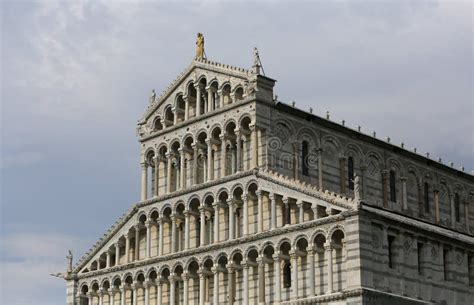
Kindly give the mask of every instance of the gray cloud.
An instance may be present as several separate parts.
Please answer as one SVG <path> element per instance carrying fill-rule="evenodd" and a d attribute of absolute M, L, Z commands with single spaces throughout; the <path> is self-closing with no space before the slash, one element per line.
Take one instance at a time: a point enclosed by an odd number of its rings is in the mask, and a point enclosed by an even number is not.
<path fill-rule="evenodd" d="M 259 46 L 266 74 L 278 80 L 275 91 L 283 101 L 295 100 L 299 108 L 313 107 L 320 116 L 329 110 L 333 120 L 345 120 L 349 126 L 362 125 L 367 134 L 376 129 L 378 137 L 390 136 L 393 142 L 405 142 L 408 147 L 418 146 L 419 152 L 429 151 L 433 155 L 474 170 L 472 66 L 472 4 L 468 2 L 331 2 L 327 3 L 251 2 L 158 3 L 144 2 L 133 3 L 102 1 L 60 3 L 49 2 L 2 2 L 2 236 L 4 240 L 18 234 L 45 233 L 59 231 L 66 236 L 81 236 L 85 241 L 76 250 L 83 253 L 138 197 L 139 149 L 135 134 L 136 121 L 144 111 L 151 88 L 162 91 L 190 62 L 194 53 L 194 38 L 197 30 L 206 34 L 206 51 L 210 59 L 239 66 L 250 67 L 252 46 Z M 21 249 L 15 255 L 29 262 L 30 271 L 14 275 L 18 280 L 33 277 L 55 286 L 45 298 L 23 292 L 23 300 L 15 303 L 8 289 L 2 292 L 7 304 L 37 303 L 57 304 L 65 300 L 61 284 L 46 274 L 61 267 L 66 244 L 55 248 L 62 257 L 35 261 Z M 16 266 L 10 264 L 3 276 L 13 276 Z M 12 263 L 2 255 L 2 265 Z"/>

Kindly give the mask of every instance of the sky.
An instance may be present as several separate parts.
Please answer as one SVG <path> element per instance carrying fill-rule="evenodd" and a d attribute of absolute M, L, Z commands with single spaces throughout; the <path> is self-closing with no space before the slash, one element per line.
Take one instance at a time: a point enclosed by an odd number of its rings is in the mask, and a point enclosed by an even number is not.
<path fill-rule="evenodd" d="M 329 110 L 333 121 L 345 120 L 351 128 L 361 124 L 363 132 L 370 133 L 375 130 L 380 138 L 390 137 L 393 143 L 405 142 L 405 147 L 417 147 L 419 151 L 466 168 L 469 173 L 474 169 L 473 11 L 471 2 L 399 1 L 304 2 L 290 1 L 232 2 L 228 1 L 172 2 L 83 1 L 65 2 L 2 1 L 1 6 L 1 160 L 0 303 L 6 305 L 56 305 L 65 303 L 65 282 L 48 274 L 66 270 L 66 252 L 71 248 L 77 261 L 139 197 L 139 147 L 136 135 L 136 122 L 144 112 L 152 89 L 161 92 L 193 60 L 196 32 L 205 33 L 206 53 L 211 60 L 246 68 L 251 67 L 253 46 L 258 47 L 266 75 L 277 80 L 275 91 L 281 101 L 295 101 L 298 108 L 309 109 L 322 116 Z"/>

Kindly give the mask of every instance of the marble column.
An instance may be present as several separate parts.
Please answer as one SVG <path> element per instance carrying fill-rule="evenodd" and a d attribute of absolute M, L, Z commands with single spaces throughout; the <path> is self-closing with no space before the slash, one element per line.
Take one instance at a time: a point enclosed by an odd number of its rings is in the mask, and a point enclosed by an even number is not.
<path fill-rule="evenodd" d="M 119 265 L 120 253 L 120 245 L 117 241 L 115 244 L 115 266 L 118 266 Z"/>
<path fill-rule="evenodd" d="M 361 165 L 360 169 L 361 171 L 361 189 L 362 187 L 361 198 L 359 199 L 365 199 L 366 197 L 366 182 L 365 175 L 367 168 L 367 166 L 365 165 Z"/>
<path fill-rule="evenodd" d="M 128 235 L 128 233 L 124 236 L 125 238 L 125 249 L 126 263 L 129 263 L 130 261 L 130 239 Z"/>
<path fill-rule="evenodd" d="M 466 231 L 469 235 L 470 234 L 470 230 L 469 215 L 469 204 L 466 199 L 464 202 L 464 206 L 465 212 L 464 214 L 465 218 L 465 223 Z"/>
<path fill-rule="evenodd" d="M 151 229 L 152 223 L 149 221 L 148 221 L 145 223 L 146 227 L 146 248 L 145 252 L 146 254 L 145 258 L 150 258 L 151 256 Z"/>
<path fill-rule="evenodd" d="M 295 249 L 291 254 L 290 252 L 291 261 L 292 281 L 291 286 L 292 284 L 292 290 L 291 288 L 292 295 L 292 299 L 298 299 L 299 295 L 298 278 L 299 280 L 298 273 L 298 254 L 297 256 Z"/>
<path fill-rule="evenodd" d="M 202 206 L 199 207 L 200 215 L 200 246 L 204 246 L 206 243 L 205 236 L 206 238 L 206 231 L 205 212 L 205 208 Z"/>
<path fill-rule="evenodd" d="M 283 214 L 284 220 L 283 225 L 290 225 L 291 223 L 291 211 L 289 202 L 289 198 L 287 197 L 283 197 L 283 210 L 284 208 Z"/>
<path fill-rule="evenodd" d="M 322 158 L 323 156 L 322 149 L 318 149 L 317 153 L 318 157 L 318 187 L 321 189 L 323 189 L 323 165 Z"/>
<path fill-rule="evenodd" d="M 275 279 L 275 300 L 278 304 L 281 300 L 281 269 L 280 258 L 278 253 L 276 253 L 273 257 L 274 261 Z"/>
<path fill-rule="evenodd" d="M 213 304 L 217 305 L 218 303 L 219 305 L 219 272 L 217 267 L 213 267 L 212 270 L 214 277 L 214 283 Z"/>
<path fill-rule="evenodd" d="M 257 232 L 262 232 L 263 230 L 263 209 L 262 192 L 259 190 L 257 190 L 256 193 L 258 201 L 258 205 L 257 207 L 258 211 L 257 218 Z"/>
<path fill-rule="evenodd" d="M 111 288 L 111 291 L 109 297 L 110 302 L 109 305 L 115 305 L 115 296 L 116 290 L 115 288 Z M 147 305 L 149 304 L 144 304 Z"/>
<path fill-rule="evenodd" d="M 99 305 L 103 305 L 103 300 L 104 292 L 101 288 L 101 290 L 99 290 L 98 295 L 99 303 L 98 301 Z"/>
<path fill-rule="evenodd" d="M 207 148 L 207 181 L 212 181 L 213 179 L 213 153 L 212 144 L 210 139 L 208 139 L 206 140 Z"/>
<path fill-rule="evenodd" d="M 185 104 L 185 120 L 186 122 L 189 118 L 189 97 L 187 96 L 183 96 L 183 97 Z"/>
<path fill-rule="evenodd" d="M 257 257 L 258 269 L 258 295 L 259 305 L 265 305 L 265 262 L 263 258 L 264 257 L 259 257 L 258 259 Z"/>
<path fill-rule="evenodd" d="M 215 220 L 214 229 L 214 241 L 215 243 L 219 242 L 219 226 L 220 228 L 219 221 L 219 204 L 220 203 L 216 202 L 213 204 L 214 212 L 214 222 Z"/>
<path fill-rule="evenodd" d="M 121 305 L 125 305 L 126 297 L 126 290 L 124 286 L 122 286 L 120 290 L 121 292 Z M 92 304 L 91 302 L 90 304 Z"/>
<path fill-rule="evenodd" d="M 228 209 L 229 225 L 229 240 L 234 239 L 235 237 L 235 224 L 234 207 L 234 203 L 233 199 L 231 199 L 227 201 L 228 205 Z"/>
<path fill-rule="evenodd" d="M 167 172 L 166 183 L 166 187 L 167 193 L 170 193 L 171 191 L 171 186 L 172 180 L 171 182 L 172 164 L 172 158 L 170 153 L 166 153 L 167 163 Z"/>
<path fill-rule="evenodd" d="M 149 293 L 149 288 L 151 285 L 151 283 L 147 281 L 144 284 L 144 303 L 145 305 L 149 305 L 150 298 Z"/>
<path fill-rule="evenodd" d="M 159 241 L 158 250 L 158 255 L 163 255 L 163 249 L 164 229 L 164 220 L 165 219 L 161 218 L 158 220 L 159 232 L 159 238 L 158 243 Z"/>
<path fill-rule="evenodd" d="M 434 196 L 435 214 L 435 219 L 438 224 L 440 221 L 440 215 L 439 198 L 439 190 L 435 189 L 434 192 Z"/>
<path fill-rule="evenodd" d="M 146 162 L 142 162 L 141 165 L 141 201 L 143 201 L 147 199 L 147 184 L 148 180 L 147 173 L 147 167 L 148 167 Z"/>
<path fill-rule="evenodd" d="M 111 260 L 110 260 L 111 258 L 110 253 L 108 250 L 106 253 L 106 268 L 109 268 L 110 266 Z"/>
<path fill-rule="evenodd" d="M 186 188 L 186 170 L 185 153 L 184 149 L 180 148 L 179 150 L 180 154 L 180 188 L 182 189 Z"/>
<path fill-rule="evenodd" d="M 189 220 L 189 211 L 187 210 L 184 211 L 185 221 L 185 228 L 184 226 L 185 241 L 184 248 L 185 250 L 189 249 L 189 233 L 190 229 Z"/>
<path fill-rule="evenodd" d="M 227 267 L 228 275 L 228 303 L 229 305 L 233 305 L 234 304 L 235 296 L 235 281 L 234 274 L 235 276 L 235 271 L 232 265 L 232 262 L 230 262 Z"/>
<path fill-rule="evenodd" d="M 176 251 L 176 217 L 175 215 L 171 215 L 171 253 L 177 252 Z"/>
<path fill-rule="evenodd" d="M 158 157 L 156 157 L 153 159 L 154 165 L 154 173 L 153 171 L 154 177 L 153 195 L 154 197 L 158 196 L 159 190 L 159 169 L 160 161 Z"/>
<path fill-rule="evenodd" d="M 248 283 L 249 279 L 248 277 L 249 267 L 247 263 L 242 263 L 243 271 L 243 304 L 249 304 L 248 295 L 249 297 L 249 288 Z"/>
<path fill-rule="evenodd" d="M 221 143 L 221 158 L 220 163 L 221 161 L 220 168 L 221 172 L 220 176 L 221 178 L 226 176 L 226 139 L 225 135 L 221 135 L 220 137 Z"/>
<path fill-rule="evenodd" d="M 136 284 L 134 285 L 132 285 L 132 305 L 137 305 L 137 298 L 138 290 L 139 286 Z"/>
<path fill-rule="evenodd" d="M 198 146 L 194 143 L 192 144 L 193 154 L 193 172 L 192 170 L 193 175 L 192 179 L 193 183 L 193 185 L 196 185 L 198 182 L 197 176 L 198 174 L 198 155 L 199 151 L 198 150 Z"/>
<path fill-rule="evenodd" d="M 382 188 L 383 206 L 386 208 L 388 208 L 388 181 L 389 183 L 388 174 L 388 170 L 382 170 Z"/>
<path fill-rule="evenodd" d="M 304 203 L 302 201 L 298 200 L 296 204 L 298 209 L 298 223 L 300 223 L 300 224 L 304 222 Z"/>
<path fill-rule="evenodd" d="M 176 305 L 176 292 L 175 290 L 176 286 L 175 279 L 175 275 L 173 274 L 168 277 L 170 284 L 170 305 Z"/>
<path fill-rule="evenodd" d="M 404 210 L 404 211 L 408 209 L 407 189 L 407 178 L 405 177 L 401 177 L 400 180 L 401 180 L 402 192 L 402 210 Z"/>
<path fill-rule="evenodd" d="M 201 272 L 199 272 L 199 305 L 204 305 L 205 303 L 205 277 L 206 277 L 205 273 Z M 186 302 L 185 304 L 187 304 Z"/>
<path fill-rule="evenodd" d="M 325 246 L 325 252 L 327 263 L 327 274 L 328 288 L 327 293 L 329 294 L 333 292 L 333 256 L 332 258 L 333 250 L 332 246 L 330 243 L 326 243 Z"/>
<path fill-rule="evenodd" d="M 241 171 L 242 159 L 241 152 L 242 154 L 242 149 L 241 144 L 242 146 L 241 134 L 240 129 L 236 128 L 234 131 L 236 135 L 236 152 L 237 150 L 236 171 L 234 172 L 238 172 Z"/>
<path fill-rule="evenodd" d="M 196 112 L 197 116 L 201 115 L 201 88 L 198 84 L 197 86 L 195 86 L 197 92 L 196 99 L 196 106 L 197 110 Z"/>
<path fill-rule="evenodd" d="M 207 88 L 208 98 L 207 100 L 208 104 L 208 111 L 212 111 L 214 110 L 214 106 L 213 93 L 211 87 L 207 87 L 206 90 Z"/>
<path fill-rule="evenodd" d="M 269 198 L 271 202 L 271 228 L 272 230 L 276 228 L 277 227 L 277 223 L 276 204 L 276 197 L 274 193 L 269 193 Z"/>
<path fill-rule="evenodd" d="M 162 284 L 161 279 L 158 279 L 157 288 L 157 305 L 162 305 Z"/>
<path fill-rule="evenodd" d="M 249 195 L 245 194 L 242 196 L 243 202 L 243 208 L 242 206 L 243 212 L 243 234 L 244 236 L 248 235 L 248 196 Z"/>
<path fill-rule="evenodd" d="M 313 249 L 314 245 L 310 245 L 310 249 L 308 251 L 308 258 L 310 267 L 309 273 L 310 287 L 310 296 L 312 296 L 316 295 L 315 288 L 315 252 Z"/>
<path fill-rule="evenodd" d="M 251 124 L 250 126 L 251 132 L 251 150 L 252 158 L 250 158 L 251 166 L 249 167 L 254 168 L 259 166 L 258 161 L 258 146 L 257 129 L 255 124 Z"/>
<path fill-rule="evenodd" d="M 454 228 L 455 228 L 456 223 L 455 214 L 455 209 L 454 194 L 450 194 L 449 196 L 451 209 L 450 217 L 451 219 L 451 227 Z"/>
<path fill-rule="evenodd" d="M 140 260 L 139 259 L 139 232 L 140 228 L 139 225 L 136 225 L 135 228 L 135 240 L 134 261 Z"/>
<path fill-rule="evenodd" d="M 183 273 L 182 275 L 183 283 L 183 304 L 189 304 L 189 276 L 187 273 Z"/>
<path fill-rule="evenodd" d="M 175 108 L 174 105 L 171 109 L 174 116 L 173 117 L 173 125 L 176 125 L 177 123 L 178 114 L 178 110 L 176 106 Z"/>
<path fill-rule="evenodd" d="M 298 142 L 294 142 L 292 143 L 293 145 L 293 176 L 295 180 L 298 180 L 299 178 L 299 169 L 300 165 L 299 158 L 300 158 L 299 147 L 300 143 Z"/>

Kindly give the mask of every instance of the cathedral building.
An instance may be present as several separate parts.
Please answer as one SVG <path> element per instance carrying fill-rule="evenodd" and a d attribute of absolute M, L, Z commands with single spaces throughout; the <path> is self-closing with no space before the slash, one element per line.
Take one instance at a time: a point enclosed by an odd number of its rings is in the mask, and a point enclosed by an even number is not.
<path fill-rule="evenodd" d="M 468 305 L 474 303 L 474 176 L 376 137 L 313 114 L 277 100 L 273 91 L 275 80 L 265 76 L 256 49 L 252 68 L 245 69 L 210 61 L 205 56 L 201 34 L 195 59 L 159 96 L 153 93 L 137 128 L 141 159 L 141 197 L 74 266 L 70 255 L 68 270 L 61 275 L 67 282 L 67 305 L 306 304 L 368 304 L 373 305 L 424 304 Z"/>

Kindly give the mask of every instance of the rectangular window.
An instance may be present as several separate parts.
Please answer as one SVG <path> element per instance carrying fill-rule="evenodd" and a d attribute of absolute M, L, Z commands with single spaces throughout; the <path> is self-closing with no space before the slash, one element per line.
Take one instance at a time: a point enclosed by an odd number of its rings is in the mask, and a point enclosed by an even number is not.
<path fill-rule="evenodd" d="M 419 275 L 423 275 L 423 263 L 424 265 L 423 258 L 423 249 L 424 251 L 423 244 L 419 242 L 417 244 L 417 255 L 418 269 L 418 273 Z"/>
<path fill-rule="evenodd" d="M 443 272 L 444 280 L 448 281 L 448 274 L 449 276 L 448 268 L 449 250 L 447 249 L 443 249 L 443 258 L 442 256 L 443 262 Z"/>
<path fill-rule="evenodd" d="M 390 235 L 388 235 L 388 254 L 389 264 L 389 268 L 394 268 L 394 256 L 395 252 L 394 251 L 394 247 L 395 237 Z"/>

